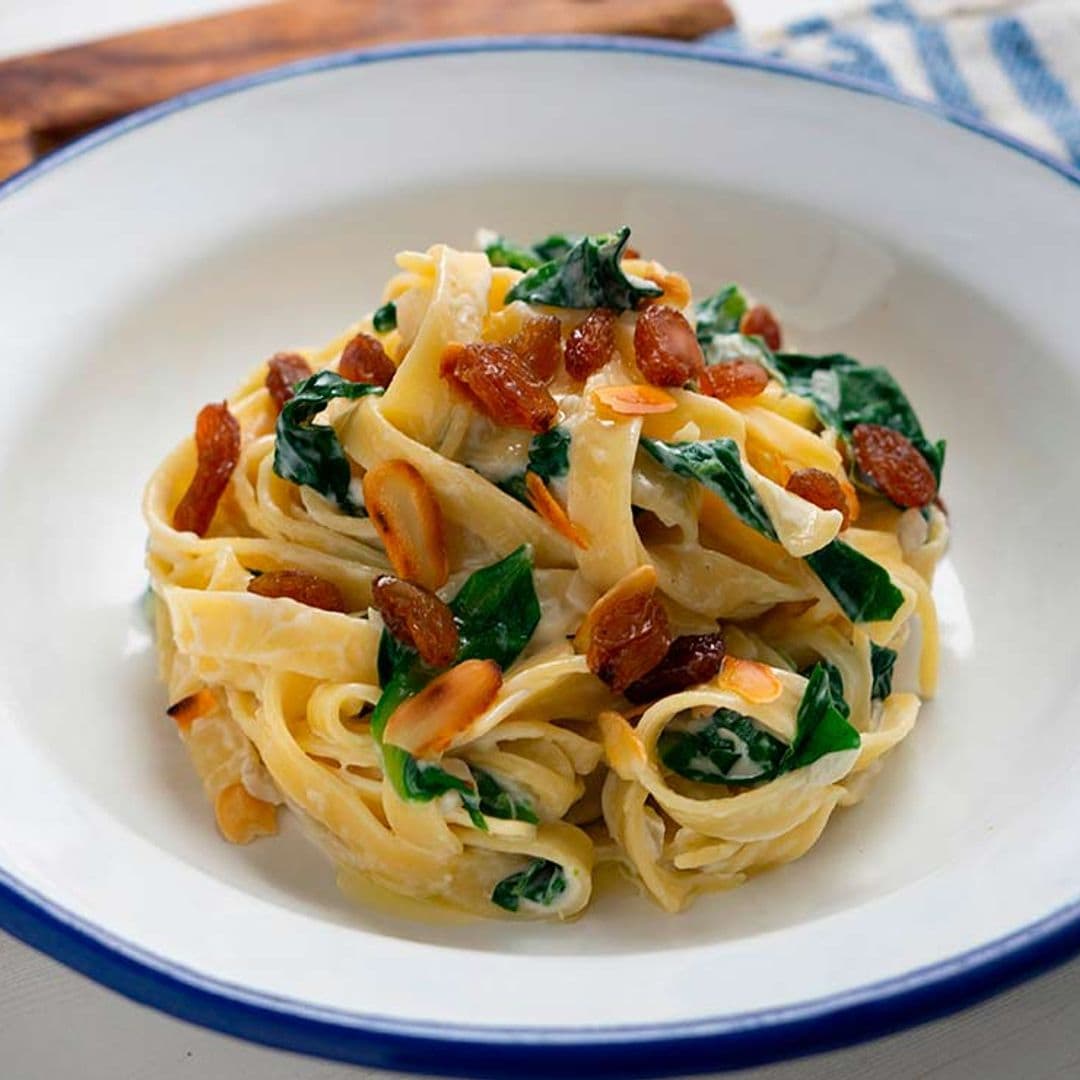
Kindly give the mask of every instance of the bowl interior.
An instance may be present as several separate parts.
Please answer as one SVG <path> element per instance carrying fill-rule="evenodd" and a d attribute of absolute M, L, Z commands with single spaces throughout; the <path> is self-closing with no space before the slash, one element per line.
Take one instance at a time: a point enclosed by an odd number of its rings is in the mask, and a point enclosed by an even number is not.
<path fill-rule="evenodd" d="M 718 85 L 696 65 L 691 86 L 767 117 L 807 163 L 801 177 L 777 175 L 786 157 L 739 128 L 700 162 L 672 163 L 694 143 L 692 125 L 662 135 L 659 160 L 624 146 L 578 169 L 574 149 L 589 145 L 585 122 L 571 121 L 560 154 L 541 152 L 555 118 L 535 105 L 536 141 L 513 133 L 508 150 L 467 152 L 438 129 L 439 79 L 417 76 L 421 102 L 402 106 L 401 117 L 422 114 L 427 156 L 399 141 L 381 144 L 377 119 L 341 105 L 380 90 L 378 66 L 272 85 L 175 116 L 86 156 L 0 203 L 0 322 L 7 327 L 10 391 L 0 403 L 0 498 L 9 511 L 0 544 L 0 576 L 13 617 L 0 621 L 4 756 L 0 769 L 14 793 L 19 772 L 49 777 L 51 802 L 17 819 L 13 796 L 0 800 L 0 856 L 88 910 L 104 910 L 140 861 L 155 864 L 125 909 L 153 948 L 154 904 L 182 912 L 165 883 L 184 882 L 299 935 L 335 941 L 345 957 L 381 947 L 433 945 L 471 955 L 643 959 L 646 955 L 715 948 L 738 964 L 759 941 L 803 940 L 821 920 L 861 918 L 965 862 L 1019 849 L 1080 766 L 1080 738 L 1070 708 L 1080 636 L 1075 620 L 1080 576 L 1069 570 L 1068 545 L 1080 528 L 1080 463 L 1066 441 L 1080 402 L 1080 373 L 1061 312 L 1038 315 L 1047 282 L 1079 284 L 1076 257 L 1050 250 L 1052 230 L 1024 240 L 1022 221 L 996 228 L 994 199 L 980 192 L 964 203 L 965 170 L 980 172 L 985 152 L 1017 191 L 1044 183 L 1076 215 L 1064 181 L 937 121 L 832 88 L 809 87 L 797 97 L 754 72 L 725 72 Z M 820 843 L 802 860 L 668 918 L 621 883 L 602 880 L 596 904 L 574 925 L 413 921 L 386 907 L 355 906 L 335 889 L 329 864 L 289 825 L 281 838 L 238 849 L 219 841 L 196 779 L 169 725 L 138 600 L 145 583 L 139 492 L 155 463 L 188 430 L 197 407 L 224 394 L 271 351 L 325 340 L 377 302 L 395 251 L 443 240 L 464 247 L 481 224 L 524 239 L 558 229 L 601 230 L 630 223 L 635 246 L 688 275 L 700 295 L 734 279 L 775 308 L 791 341 L 808 351 L 843 351 L 890 368 L 912 398 L 929 436 L 949 439 L 944 492 L 955 531 L 935 587 L 942 623 L 941 689 L 859 807 L 838 811 Z M 908 147 L 925 139 L 959 170 L 933 186 L 889 180 Z M 859 150 L 881 107 L 902 117 L 892 144 Z M 378 151 L 364 155 L 339 137 L 352 123 Z M 232 945 L 229 962 L 266 974 L 244 944 Z M 661 97 L 678 93 L 676 74 L 659 70 L 654 90 Z M 561 72 L 526 63 L 526 78 L 551 86 Z M 614 57 L 603 85 L 632 84 Z M 105 834 L 116 862 L 102 866 L 93 845 Z M 477 89 L 455 84 L 441 92 L 468 102 Z M 333 1000 L 334 973 L 314 993 Z M 500 102 L 492 129 L 510 117 Z M 191 163 L 201 146 L 206 175 Z M 881 958 L 881 974 L 903 961 Z"/>

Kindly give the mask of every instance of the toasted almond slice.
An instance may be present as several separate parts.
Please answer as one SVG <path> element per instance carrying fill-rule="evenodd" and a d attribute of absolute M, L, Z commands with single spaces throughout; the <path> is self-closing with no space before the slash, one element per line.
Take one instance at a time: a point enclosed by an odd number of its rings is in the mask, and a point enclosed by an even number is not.
<path fill-rule="evenodd" d="M 663 295 L 647 300 L 645 304 L 662 304 L 680 309 L 685 308 L 690 302 L 692 293 L 688 279 L 680 273 L 668 270 L 659 263 L 651 260 L 633 259 L 623 259 L 623 269 L 634 276 L 645 279 L 659 286 L 663 291 Z"/>
<path fill-rule="evenodd" d="M 655 591 L 658 579 L 655 569 L 651 564 L 645 564 L 628 573 L 596 600 L 585 617 L 574 638 L 574 645 L 578 652 L 586 653 L 589 647 L 593 628 L 604 613 L 617 607 L 624 601 L 639 594 L 652 595 Z"/>
<path fill-rule="evenodd" d="M 846 476 L 838 476 L 837 478 L 848 505 L 847 526 L 857 521 L 861 510 L 861 507 L 856 490 Z"/>
<path fill-rule="evenodd" d="M 583 550 L 589 549 L 589 542 L 583 530 L 572 522 L 564 509 L 536 473 L 528 471 L 525 477 L 526 488 L 530 501 L 537 513 L 562 535 Z"/>
<path fill-rule="evenodd" d="M 389 718 L 384 734 L 384 741 L 407 751 L 417 757 L 430 758 L 439 756 L 456 736 L 468 728 L 493 702 L 502 684 L 501 670 L 494 661 L 473 659 L 462 662 L 436 678 L 418 694 L 402 703 Z"/>
<path fill-rule="evenodd" d="M 363 482 L 365 505 L 397 576 L 417 583 L 434 592 L 447 582 L 449 569 L 441 509 L 425 478 L 412 464 L 402 459 L 391 459 L 378 464 L 365 475 Z"/>
<path fill-rule="evenodd" d="M 250 795 L 242 783 L 237 782 L 227 786 L 220 791 L 215 800 L 215 813 L 218 826 L 225 839 L 234 844 L 246 844 L 261 836 L 275 835 L 277 831 L 276 806 Z"/>
<path fill-rule="evenodd" d="M 628 384 L 602 387 L 594 390 L 592 396 L 599 415 L 606 419 L 614 419 L 623 416 L 633 416 L 672 412 L 677 406 L 677 402 L 664 390 L 648 384 Z"/>
<path fill-rule="evenodd" d="M 194 720 L 211 712 L 216 707 L 216 699 L 211 691 L 204 688 L 178 701 L 167 709 L 167 715 L 172 718 L 181 732 L 187 732 Z"/>
<path fill-rule="evenodd" d="M 647 755 L 641 740 L 624 717 L 615 711 L 603 711 L 598 718 L 599 726 L 608 762 L 617 775 L 624 780 L 634 780 L 640 775 L 640 771 L 647 765 Z"/>
<path fill-rule="evenodd" d="M 783 685 L 770 668 L 758 662 L 725 655 L 716 683 L 719 687 L 733 691 L 748 701 L 755 704 L 766 704 L 777 700 L 783 692 Z"/>

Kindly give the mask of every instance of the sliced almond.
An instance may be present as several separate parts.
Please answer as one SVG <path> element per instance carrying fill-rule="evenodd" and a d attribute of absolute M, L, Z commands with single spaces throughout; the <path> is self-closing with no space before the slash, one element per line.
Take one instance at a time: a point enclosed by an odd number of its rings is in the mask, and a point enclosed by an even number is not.
<path fill-rule="evenodd" d="M 590 547 L 585 532 L 573 523 L 562 506 L 555 498 L 537 474 L 530 471 L 524 476 L 528 497 L 537 513 L 563 536 L 580 548 L 586 550 Z"/>
<path fill-rule="evenodd" d="M 178 701 L 167 709 L 167 715 L 171 717 L 180 731 L 186 732 L 194 721 L 200 717 L 206 715 L 216 707 L 216 699 L 211 691 L 204 688 Z"/>
<path fill-rule="evenodd" d="M 657 585 L 657 576 L 654 566 L 645 564 L 628 573 L 596 600 L 586 615 L 574 639 L 574 645 L 578 652 L 587 653 L 591 641 L 592 631 L 598 620 L 604 616 L 605 612 L 615 609 L 625 601 L 640 594 L 650 596 L 655 592 Z"/>
<path fill-rule="evenodd" d="M 659 286 L 664 291 L 661 296 L 648 299 L 646 304 L 662 304 L 680 309 L 685 308 L 690 302 L 692 293 L 688 279 L 680 273 L 668 270 L 657 262 L 638 259 L 628 260 L 623 259 L 623 269 L 634 276 L 647 280 Z"/>
<path fill-rule="evenodd" d="M 440 588 L 448 580 L 449 568 L 441 508 L 429 486 L 415 466 L 402 459 L 392 459 L 379 463 L 365 475 L 363 482 L 365 505 L 397 576 L 433 590 Z"/>
<path fill-rule="evenodd" d="M 277 831 L 276 806 L 250 795 L 242 783 L 236 782 L 222 789 L 215 800 L 215 813 L 218 826 L 225 839 L 234 844 L 246 844 L 261 836 L 275 835 Z"/>
<path fill-rule="evenodd" d="M 637 779 L 641 772 L 647 765 L 647 754 L 640 739 L 623 716 L 613 711 L 605 711 L 599 714 L 598 720 L 606 756 L 609 764 L 620 778 L 627 781 Z"/>
<path fill-rule="evenodd" d="M 758 662 L 726 655 L 715 683 L 720 687 L 736 693 L 753 704 L 766 704 L 777 700 L 783 692 L 783 684 L 769 667 Z"/>
<path fill-rule="evenodd" d="M 676 409 L 677 403 L 673 397 L 661 388 L 647 384 L 628 384 L 602 387 L 593 391 L 592 395 L 598 414 L 604 419 L 613 419 L 624 416 L 645 415 L 670 412 Z"/>
<path fill-rule="evenodd" d="M 847 526 L 858 520 L 861 508 L 858 496 L 856 490 L 846 476 L 841 475 L 837 477 L 846 500 L 848 506 L 847 521 Z"/>
<path fill-rule="evenodd" d="M 501 670 L 494 661 L 473 659 L 462 662 L 436 678 L 418 694 L 402 703 L 389 718 L 384 734 L 384 741 L 421 758 L 437 757 L 492 704 L 502 684 Z"/>

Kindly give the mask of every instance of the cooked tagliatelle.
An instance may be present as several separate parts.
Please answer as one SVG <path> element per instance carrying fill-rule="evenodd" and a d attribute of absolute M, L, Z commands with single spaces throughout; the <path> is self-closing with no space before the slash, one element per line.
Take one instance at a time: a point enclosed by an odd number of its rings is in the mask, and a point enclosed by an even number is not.
<path fill-rule="evenodd" d="M 732 284 L 694 305 L 686 278 L 629 249 L 627 229 L 605 236 L 553 236 L 528 248 L 482 233 L 478 252 L 441 246 L 399 255 L 381 307 L 323 348 L 279 354 L 259 366 L 227 401 L 203 408 L 194 431 L 157 469 L 144 496 L 157 638 L 174 719 L 227 839 L 240 844 L 276 831 L 278 806 L 290 808 L 347 879 L 486 916 L 570 918 L 588 905 L 596 863 L 611 860 L 667 911 L 806 853 L 836 808 L 858 802 L 884 754 L 913 729 L 920 697 L 893 686 L 894 663 L 905 644 L 918 694 L 934 692 L 938 638 L 929 582 L 949 534 L 938 491 L 945 444 L 930 442 L 890 373 L 840 354 L 813 356 L 783 350 L 778 320 Z"/>

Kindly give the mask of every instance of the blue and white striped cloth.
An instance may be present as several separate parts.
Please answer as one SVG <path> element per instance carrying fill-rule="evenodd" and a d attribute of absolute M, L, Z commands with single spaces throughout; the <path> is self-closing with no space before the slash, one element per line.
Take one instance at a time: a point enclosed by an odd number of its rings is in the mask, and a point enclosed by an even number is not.
<path fill-rule="evenodd" d="M 707 47 L 756 51 L 876 82 L 891 90 L 937 102 L 992 124 L 1080 168 L 1080 0 L 881 0 L 868 4 L 863 0 L 828 18 L 809 18 L 748 37 L 736 31 L 720 32 L 702 40 Z"/>

